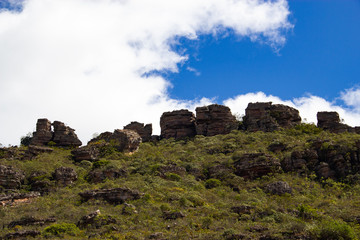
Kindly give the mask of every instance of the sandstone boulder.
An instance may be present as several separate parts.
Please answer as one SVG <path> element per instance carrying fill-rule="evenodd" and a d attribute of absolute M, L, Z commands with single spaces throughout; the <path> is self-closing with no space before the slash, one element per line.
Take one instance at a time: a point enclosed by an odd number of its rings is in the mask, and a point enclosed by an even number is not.
<path fill-rule="evenodd" d="M 17 170 L 11 166 L 0 165 L 0 187 L 1 187 L 7 190 L 16 189 L 20 188 L 21 184 L 24 179 L 25 176 L 24 175 L 22 172 Z"/>
<path fill-rule="evenodd" d="M 52 186 L 52 183 L 47 175 L 47 173 L 42 171 L 36 171 L 32 173 L 31 173 L 29 177 L 27 178 L 28 184 L 29 185 L 31 190 L 33 191 L 40 192 L 42 195 L 49 192 Z"/>
<path fill-rule="evenodd" d="M 75 181 L 76 181 L 78 177 L 76 171 L 73 169 L 69 167 L 59 167 L 61 168 L 57 168 L 53 174 L 53 177 L 59 185 L 66 186 L 70 185 Z"/>
<path fill-rule="evenodd" d="M 132 190 L 127 188 L 116 188 L 112 189 L 102 189 L 87 191 L 78 194 L 81 196 L 81 197 L 83 201 L 87 201 L 91 199 L 98 199 L 106 201 L 113 204 L 121 204 L 125 202 L 125 201 L 132 200 L 140 199 L 143 195 L 143 194 L 136 190 Z"/>
<path fill-rule="evenodd" d="M 78 221 L 77 226 L 81 229 L 83 229 L 88 227 L 95 228 L 97 229 L 101 227 L 112 223 L 116 223 L 116 220 L 110 216 L 103 216 L 99 217 L 101 213 L 100 214 L 100 210 L 96 210 L 95 212 L 91 213 L 88 215 L 84 216 Z"/>
<path fill-rule="evenodd" d="M 279 160 L 269 155 L 265 155 L 264 153 L 249 153 L 251 154 L 234 155 L 233 158 L 234 160 L 235 174 L 246 179 L 254 179 L 268 174 L 277 172 L 281 169 Z"/>
<path fill-rule="evenodd" d="M 124 125 L 124 129 L 132 130 L 136 132 L 141 136 L 142 140 L 142 142 L 147 142 L 151 140 L 152 134 L 152 124 L 148 124 L 144 125 L 143 123 L 135 122 L 131 122 L 131 123 L 125 126 Z"/>
<path fill-rule="evenodd" d="M 234 130 L 238 130 L 238 124 L 236 120 L 235 115 L 234 117 L 228 107 L 216 104 L 196 108 L 196 132 L 198 135 L 211 136 L 222 134 L 227 134 Z"/>
<path fill-rule="evenodd" d="M 269 184 L 265 186 L 265 191 L 269 193 L 278 195 L 282 195 L 286 193 L 292 194 L 292 189 L 287 182 L 282 181 L 278 181 Z"/>
<path fill-rule="evenodd" d="M 34 238 L 41 234 L 41 232 L 36 230 L 23 230 L 12 233 L 9 233 L 4 236 L 4 239 L 28 239 L 30 237 Z"/>
<path fill-rule="evenodd" d="M 49 153 L 53 152 L 53 149 L 48 147 L 42 146 L 33 145 L 29 145 L 27 150 L 25 152 L 23 158 L 26 159 L 32 159 L 39 155 L 43 153 Z"/>
<path fill-rule="evenodd" d="M 36 198 L 40 196 L 40 193 L 38 192 L 31 192 L 27 193 L 18 193 L 4 194 L 0 195 L 0 205 L 7 206 L 7 205 L 12 206 L 22 203 L 26 203 L 31 202 L 31 200 Z"/>
<path fill-rule="evenodd" d="M 285 172 L 296 172 L 300 174 L 305 174 L 314 171 L 319 162 L 319 157 L 316 151 L 311 149 L 306 149 L 308 150 L 300 151 L 294 151 L 292 152 L 290 157 L 285 158 L 281 163 L 282 167 Z"/>
<path fill-rule="evenodd" d="M 340 118 L 338 113 L 336 112 L 318 112 L 317 115 L 318 124 L 317 125 L 318 127 L 331 132 L 336 133 L 351 132 L 355 132 L 355 129 L 345 124 L 341 123 L 340 122 Z"/>
<path fill-rule="evenodd" d="M 161 137 L 166 139 L 170 138 L 181 139 L 189 137 L 193 137 L 196 135 L 195 118 L 194 114 L 187 110 L 176 110 L 178 111 L 167 112 L 163 113 L 160 120 L 161 133 Z"/>
<path fill-rule="evenodd" d="M 75 161 L 78 162 L 82 162 L 80 161 L 87 160 L 93 162 L 98 160 L 100 156 L 100 146 L 96 144 L 92 144 L 85 146 L 72 150 L 71 152 Z"/>
<path fill-rule="evenodd" d="M 46 145 L 51 141 L 53 137 L 53 133 L 51 129 L 51 122 L 47 119 L 38 119 L 37 122 L 36 126 L 36 130 L 33 134 L 33 136 L 30 144 L 35 145 Z"/>
<path fill-rule="evenodd" d="M 301 118 L 299 115 L 299 111 L 291 107 L 279 104 L 272 105 L 272 102 L 258 102 L 256 103 L 249 103 L 246 109 L 246 114 L 244 118 L 244 125 L 246 130 L 251 131 L 274 131 L 280 128 L 289 128 L 301 123 Z"/>
<path fill-rule="evenodd" d="M 24 217 L 19 220 L 17 220 L 13 221 L 8 224 L 8 228 L 13 228 L 16 226 L 42 226 L 48 223 L 51 223 L 56 222 L 56 218 L 38 219 L 32 216 L 30 217 Z"/>
<path fill-rule="evenodd" d="M 99 142 L 103 141 L 112 145 L 117 151 L 124 152 L 133 152 L 137 151 L 142 140 L 139 134 L 136 132 L 132 130 L 126 129 L 122 130 L 117 129 L 113 133 L 109 132 L 105 132 L 101 134 L 97 137 L 93 139 L 88 142 L 88 145 L 95 144 Z"/>

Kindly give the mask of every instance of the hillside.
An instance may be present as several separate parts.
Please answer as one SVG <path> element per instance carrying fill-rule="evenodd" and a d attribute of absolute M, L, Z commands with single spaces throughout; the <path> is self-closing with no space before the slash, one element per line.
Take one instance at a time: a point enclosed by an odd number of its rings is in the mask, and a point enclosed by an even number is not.
<path fill-rule="evenodd" d="M 23 157 L 28 147 L 2 148 L 0 154 L 0 182 L 2 186 L 0 217 L 3 238 L 9 238 L 28 234 L 28 238 L 33 234 L 36 238 L 93 239 L 358 239 L 360 235 L 360 177 L 359 172 L 360 135 L 348 132 L 337 134 L 322 130 L 311 124 L 300 124 L 295 127 L 272 132 L 250 132 L 235 130 L 228 134 L 209 137 L 199 136 L 182 140 L 167 139 L 151 142 L 141 143 L 138 151 L 131 153 L 118 152 L 112 144 L 102 146 L 100 159 L 93 162 L 85 160 L 78 162 L 73 159 L 70 148 L 51 146 L 52 152 L 41 153 L 28 159 Z"/>

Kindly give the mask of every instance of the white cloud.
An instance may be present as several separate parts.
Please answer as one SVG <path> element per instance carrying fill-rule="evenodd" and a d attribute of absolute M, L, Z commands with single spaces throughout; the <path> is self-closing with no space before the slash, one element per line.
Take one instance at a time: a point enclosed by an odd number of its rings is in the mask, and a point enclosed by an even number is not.
<path fill-rule="evenodd" d="M 233 113 L 240 115 L 245 115 L 245 110 L 249 102 L 273 102 L 273 104 L 284 104 L 295 108 L 299 110 L 300 115 L 304 122 L 313 123 L 317 124 L 316 114 L 320 111 L 335 111 L 339 113 L 341 119 L 343 119 L 345 123 L 351 126 L 360 126 L 360 113 L 351 109 L 339 106 L 337 106 L 334 102 L 330 102 L 320 97 L 311 95 L 299 98 L 295 98 L 291 100 L 283 100 L 278 97 L 266 94 L 262 92 L 255 93 L 249 93 L 242 95 L 237 96 L 224 101 L 224 104 L 230 107 Z M 349 94 L 342 93 L 342 99 L 352 99 L 353 95 L 356 94 L 356 91 L 349 90 L 345 92 Z M 346 104 L 355 107 L 356 105 L 356 109 L 360 109 L 360 103 L 351 101 L 347 102 L 345 101 Z"/>
<path fill-rule="evenodd" d="M 288 20 L 289 11 L 286 0 L 271 1 L 255 0 L 62 0 L 26 0 L 22 12 L 0 11 L 0 140 L 2 144 L 18 144 L 20 136 L 34 130 L 36 119 L 44 117 L 55 120 L 63 121 L 76 130 L 81 139 L 86 143 L 93 133 L 120 128 L 133 120 L 153 123 L 155 133 L 159 133 L 159 119 L 162 112 L 182 108 L 191 108 L 212 102 L 208 99 L 189 101 L 180 101 L 169 98 L 167 90 L 172 84 L 162 77 L 144 74 L 153 71 L 178 71 L 177 65 L 187 60 L 187 56 L 173 51 L 172 47 L 180 36 L 196 40 L 200 34 L 224 34 L 229 28 L 238 35 L 266 41 L 274 47 L 284 45 L 285 39 L 282 32 L 292 27 Z M 14 4 L 22 1 L 10 0 Z"/>
<path fill-rule="evenodd" d="M 353 87 L 355 88 L 348 89 L 343 92 L 342 92 L 340 97 L 346 104 L 347 105 L 353 108 L 354 110 L 355 111 L 360 113 L 360 88 L 358 87 Z"/>

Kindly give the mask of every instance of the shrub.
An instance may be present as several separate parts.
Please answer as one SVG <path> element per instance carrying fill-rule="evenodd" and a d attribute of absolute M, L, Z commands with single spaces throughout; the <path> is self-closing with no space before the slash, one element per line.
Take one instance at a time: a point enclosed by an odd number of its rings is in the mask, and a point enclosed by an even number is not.
<path fill-rule="evenodd" d="M 92 167 L 93 169 L 98 168 L 100 168 L 109 164 L 111 162 L 108 160 L 99 160 L 95 162 L 94 162 Z"/>
<path fill-rule="evenodd" d="M 221 181 L 220 180 L 211 178 L 212 179 L 208 179 L 205 183 L 205 187 L 208 189 L 214 188 L 219 186 L 221 185 Z"/>
<path fill-rule="evenodd" d="M 80 231 L 78 227 L 74 224 L 68 223 L 64 223 L 60 224 L 54 224 L 44 229 L 43 234 L 46 237 L 55 236 L 59 236 L 68 235 L 75 236 L 80 233 Z"/>
<path fill-rule="evenodd" d="M 32 137 L 32 133 L 28 133 L 26 136 L 22 136 L 21 139 L 20 144 L 23 146 L 29 146 L 31 142 L 33 135 Z"/>
<path fill-rule="evenodd" d="M 172 173 L 166 173 L 166 179 L 174 181 L 180 181 L 181 179 L 181 178 L 178 174 Z"/>
<path fill-rule="evenodd" d="M 353 240 L 357 239 L 357 238 L 354 231 L 351 226 L 350 227 L 347 223 L 334 220 L 330 221 L 325 221 L 315 228 L 313 234 L 316 239 L 323 240 Z"/>

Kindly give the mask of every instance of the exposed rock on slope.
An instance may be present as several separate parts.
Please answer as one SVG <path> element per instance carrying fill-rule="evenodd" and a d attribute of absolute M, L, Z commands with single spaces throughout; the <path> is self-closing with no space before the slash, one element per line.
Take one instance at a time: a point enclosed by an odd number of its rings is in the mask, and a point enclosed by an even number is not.
<path fill-rule="evenodd" d="M 5 189 L 16 189 L 20 188 L 21 184 L 21 183 L 24 179 L 25 176 L 24 175 L 21 171 L 18 171 L 11 166 L 0 165 L 0 187 L 4 188 Z"/>
<path fill-rule="evenodd" d="M 142 140 L 142 142 L 147 142 L 151 140 L 152 132 L 152 124 L 148 124 L 144 125 L 143 123 L 135 122 L 131 122 L 131 123 L 125 126 L 124 125 L 124 129 L 132 130 L 136 132 L 141 136 Z"/>
<path fill-rule="evenodd" d="M 230 108 L 220 105 L 215 104 L 207 106 L 196 108 L 196 131 L 197 135 L 212 136 L 220 134 L 228 134 L 233 130 L 238 129 L 238 125 L 235 117 L 231 113 Z"/>
<path fill-rule="evenodd" d="M 180 139 L 188 137 L 193 137 L 196 135 L 195 118 L 194 114 L 191 112 L 187 110 L 176 110 L 178 111 L 167 112 L 163 113 L 160 120 L 161 132 L 161 137 L 164 138 L 171 138 Z"/>
<path fill-rule="evenodd" d="M 256 103 L 249 103 L 246 109 L 246 114 L 244 120 L 245 129 L 249 131 L 272 131 L 277 130 L 280 128 L 289 128 L 301 123 L 301 118 L 299 115 L 299 111 L 291 107 L 279 104 L 272 105 L 272 102 L 258 102 Z"/>
<path fill-rule="evenodd" d="M 101 199 L 106 201 L 110 203 L 119 204 L 123 203 L 128 200 L 134 200 L 139 199 L 141 198 L 143 194 L 135 190 L 133 190 L 126 188 L 115 188 L 113 189 L 103 189 L 88 191 L 79 194 L 81 197 L 83 201 L 87 201 L 91 199 Z"/>
<path fill-rule="evenodd" d="M 57 168 L 53 174 L 53 178 L 55 179 L 57 183 L 63 186 L 67 186 L 70 185 L 77 180 L 78 177 L 76 171 L 73 169 L 69 167 L 59 167 L 61 168 Z"/>
<path fill-rule="evenodd" d="M 345 124 L 341 123 L 340 122 L 340 118 L 338 113 L 336 112 L 318 112 L 317 114 L 317 118 L 318 122 L 317 126 L 324 129 L 334 133 L 353 132 L 355 132 L 355 129 Z"/>

